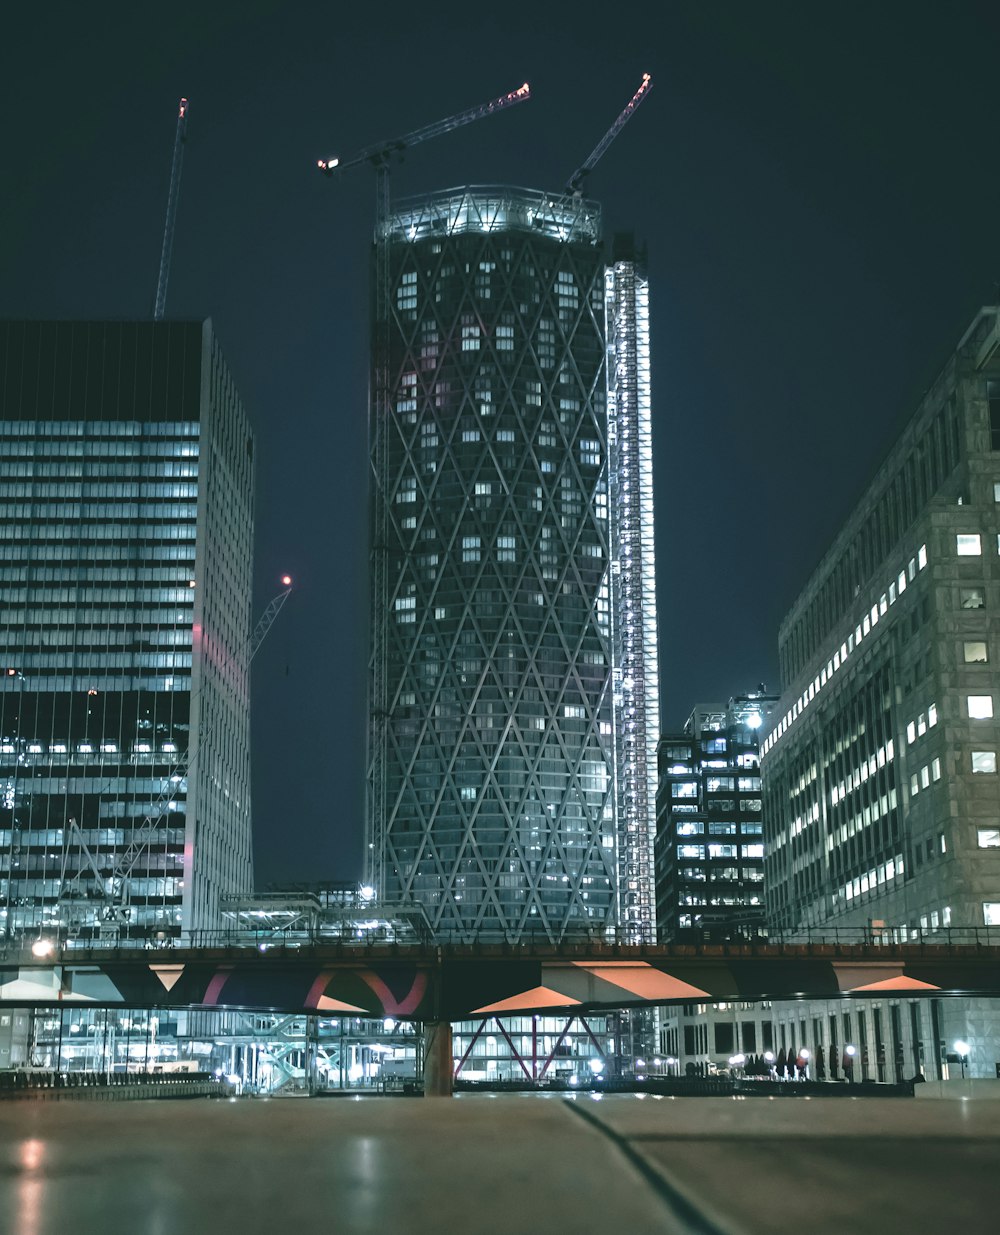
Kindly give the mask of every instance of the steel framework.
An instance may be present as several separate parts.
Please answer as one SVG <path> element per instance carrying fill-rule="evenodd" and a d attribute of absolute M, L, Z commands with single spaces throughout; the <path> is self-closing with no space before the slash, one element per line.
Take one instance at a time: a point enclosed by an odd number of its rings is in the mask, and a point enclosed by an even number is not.
<path fill-rule="evenodd" d="M 91 848 L 77 820 L 71 816 L 63 828 L 58 896 L 56 906 L 60 924 L 69 936 L 90 925 L 96 927 L 102 935 L 114 936 L 130 925 L 130 881 L 137 864 L 161 829 L 164 821 L 187 791 L 188 778 L 207 739 L 214 735 L 207 726 L 197 742 L 179 755 L 163 779 L 159 796 L 132 833 L 127 846 L 121 853 L 112 852 L 113 865 L 102 864 Z M 255 625 L 245 648 L 246 663 L 248 668 L 292 591 L 291 578 L 284 576 L 283 589 L 268 604 Z"/>
<path fill-rule="evenodd" d="M 659 736 L 658 663 L 652 472 L 648 304 L 648 286 L 633 255 L 607 269 L 609 468 L 612 550 L 615 761 L 617 798 L 619 921 L 630 942 L 655 941 L 655 886 L 654 849 L 656 829 L 657 744 Z"/>
<path fill-rule="evenodd" d="M 180 102 L 174 144 L 165 223 L 154 310 L 154 320 L 159 321 L 163 319 L 172 255 L 172 251 L 183 159 L 183 151 L 187 133 L 188 99 L 182 98 Z"/>

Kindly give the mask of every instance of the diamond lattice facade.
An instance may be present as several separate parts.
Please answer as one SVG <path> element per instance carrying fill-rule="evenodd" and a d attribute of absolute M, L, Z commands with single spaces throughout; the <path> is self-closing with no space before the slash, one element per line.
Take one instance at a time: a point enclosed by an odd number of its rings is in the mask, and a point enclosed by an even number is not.
<path fill-rule="evenodd" d="M 245 415 L 209 323 L 15 323 L 0 324 L 0 777 L 0 913 L 6 937 L 51 930 L 73 939 L 108 933 L 156 934 L 217 925 L 219 893 L 248 891 L 251 885 L 248 666 L 253 518 L 253 446 Z"/>
<path fill-rule="evenodd" d="M 636 500 L 620 525 L 610 518 L 608 302 L 645 324 L 645 282 L 637 273 L 626 287 L 626 261 L 607 279 L 596 205 L 513 189 L 469 189 L 402 203 L 388 219 L 383 277 L 377 281 L 372 422 L 373 621 L 369 790 L 369 876 L 381 900 L 422 903 L 436 932 L 468 936 L 593 933 L 624 926 L 637 936 L 652 936 L 652 798 L 644 773 L 656 735 L 616 741 L 616 726 L 636 715 L 634 691 L 646 687 L 643 726 L 655 717 L 655 643 L 642 607 L 652 604 L 652 551 L 640 552 L 633 521 L 651 514 L 648 450 L 648 339 L 622 324 L 635 346 L 631 367 L 611 379 L 615 402 L 629 418 L 618 437 L 633 472 L 621 483 Z M 620 566 L 619 539 L 627 531 L 624 583 L 645 638 L 624 645 L 647 652 L 644 665 L 620 674 L 616 709 L 613 566 Z M 621 751 L 637 766 L 649 818 L 622 811 L 622 784 L 636 800 L 635 779 L 620 776 Z"/>

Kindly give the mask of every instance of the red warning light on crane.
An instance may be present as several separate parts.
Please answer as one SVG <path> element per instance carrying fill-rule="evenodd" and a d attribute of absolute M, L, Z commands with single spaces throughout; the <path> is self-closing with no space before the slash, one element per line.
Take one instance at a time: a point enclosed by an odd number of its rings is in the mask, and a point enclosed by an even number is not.
<path fill-rule="evenodd" d="M 291 576 L 286 574 L 282 576 L 281 581 L 283 586 L 290 587 L 292 583 L 292 579 Z"/>

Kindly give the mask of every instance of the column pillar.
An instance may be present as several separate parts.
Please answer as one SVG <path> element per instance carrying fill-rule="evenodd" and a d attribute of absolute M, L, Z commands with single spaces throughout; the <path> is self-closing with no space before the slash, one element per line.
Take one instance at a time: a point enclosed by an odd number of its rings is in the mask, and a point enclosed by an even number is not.
<path fill-rule="evenodd" d="M 453 1092 L 453 1064 L 451 1023 L 447 1021 L 425 1022 L 423 1030 L 424 1072 L 424 1097 L 451 1097 Z"/>

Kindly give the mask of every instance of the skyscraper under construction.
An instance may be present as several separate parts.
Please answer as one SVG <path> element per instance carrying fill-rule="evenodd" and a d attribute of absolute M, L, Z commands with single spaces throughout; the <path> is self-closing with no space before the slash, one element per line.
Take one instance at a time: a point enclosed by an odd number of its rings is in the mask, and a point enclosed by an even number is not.
<path fill-rule="evenodd" d="M 647 285 L 633 246 L 618 241 L 610 265 L 602 242 L 600 208 L 581 197 L 493 187 L 452 190 L 399 203 L 384 222 L 384 273 L 376 283 L 373 399 L 371 417 L 372 624 L 368 837 L 369 878 L 384 902 L 420 902 L 439 935 L 515 938 L 528 933 L 553 940 L 580 933 L 652 939 L 654 928 L 653 860 L 658 694 L 652 516 Z"/>

